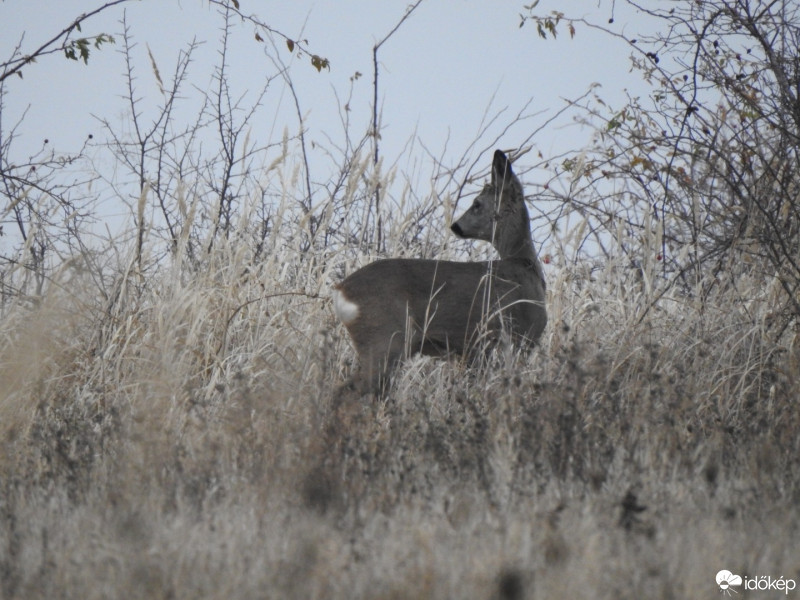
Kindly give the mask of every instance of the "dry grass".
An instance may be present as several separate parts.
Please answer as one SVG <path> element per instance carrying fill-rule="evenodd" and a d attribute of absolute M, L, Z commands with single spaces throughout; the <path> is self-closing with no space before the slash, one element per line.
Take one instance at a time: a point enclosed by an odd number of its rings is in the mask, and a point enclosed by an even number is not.
<path fill-rule="evenodd" d="M 790 334 L 775 340 L 770 324 L 771 302 L 761 283 L 738 274 L 735 288 L 721 285 L 702 304 L 673 290 L 652 304 L 656 291 L 612 265 L 591 274 L 579 267 L 550 268 L 550 324 L 542 346 L 527 357 L 499 347 L 485 366 L 468 371 L 461 363 L 414 358 L 397 374 L 390 397 L 332 410 L 331 396 L 354 356 L 325 296 L 339 263 L 318 252 L 314 262 L 289 242 L 276 241 L 264 260 L 254 261 L 247 242 L 219 245 L 198 270 L 177 259 L 144 276 L 118 268 L 113 293 L 105 293 L 85 274 L 65 272 L 37 307 L 11 306 L 0 324 L 0 592 L 4 598 L 632 598 L 715 597 L 717 570 L 800 578 L 800 410 L 800 347 Z"/>

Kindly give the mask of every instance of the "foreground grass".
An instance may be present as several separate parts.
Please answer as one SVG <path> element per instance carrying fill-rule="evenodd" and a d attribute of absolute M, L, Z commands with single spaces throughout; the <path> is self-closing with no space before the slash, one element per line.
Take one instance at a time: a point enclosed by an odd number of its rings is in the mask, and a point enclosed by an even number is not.
<path fill-rule="evenodd" d="M 716 597 L 716 571 L 800 578 L 800 410 L 800 350 L 791 335 L 775 335 L 768 289 L 742 275 L 731 288 L 721 284 L 703 303 L 671 291 L 658 299 L 638 278 L 622 276 L 612 266 L 591 275 L 575 267 L 550 271 L 550 323 L 543 345 L 527 357 L 500 347 L 483 367 L 468 370 L 458 362 L 411 358 L 397 376 L 388 399 L 366 400 L 343 419 L 331 410 L 331 392 L 348 371 L 353 354 L 324 297 L 335 275 L 322 259 L 312 264 L 288 246 L 253 265 L 247 246 L 217 249 L 199 272 L 178 261 L 143 279 L 121 269 L 110 294 L 82 274 L 66 275 L 36 307 L 10 307 L 0 325 L 0 594 L 5 598 L 661 598 Z"/>

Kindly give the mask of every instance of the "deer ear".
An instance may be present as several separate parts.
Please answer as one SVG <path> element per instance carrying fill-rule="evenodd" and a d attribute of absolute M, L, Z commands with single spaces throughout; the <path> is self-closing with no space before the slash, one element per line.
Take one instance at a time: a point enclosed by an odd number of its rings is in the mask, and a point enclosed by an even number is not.
<path fill-rule="evenodd" d="M 505 181 L 508 182 L 513 174 L 511 167 L 511 163 L 506 156 L 501 150 L 496 150 L 494 154 L 492 172 L 492 184 L 501 184 Z"/>

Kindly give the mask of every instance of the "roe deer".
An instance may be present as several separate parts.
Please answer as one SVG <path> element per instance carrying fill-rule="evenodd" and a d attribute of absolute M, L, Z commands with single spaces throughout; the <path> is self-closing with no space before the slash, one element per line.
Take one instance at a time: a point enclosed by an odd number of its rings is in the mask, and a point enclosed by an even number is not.
<path fill-rule="evenodd" d="M 500 255 L 500 259 L 488 262 L 463 262 L 417 259 L 390 259 L 373 262 L 350 275 L 334 288 L 333 299 L 335 312 L 346 327 L 358 354 L 359 369 L 344 387 L 362 394 L 385 389 L 392 369 L 405 352 L 430 355 L 463 354 L 473 350 L 484 338 L 493 339 L 504 329 L 517 344 L 531 345 L 537 341 L 546 325 L 545 282 L 542 269 L 531 239 L 529 215 L 525 203 L 522 186 L 504 153 L 498 150 L 494 154 L 490 183 L 486 185 L 470 207 L 450 228 L 460 238 L 490 241 Z"/>

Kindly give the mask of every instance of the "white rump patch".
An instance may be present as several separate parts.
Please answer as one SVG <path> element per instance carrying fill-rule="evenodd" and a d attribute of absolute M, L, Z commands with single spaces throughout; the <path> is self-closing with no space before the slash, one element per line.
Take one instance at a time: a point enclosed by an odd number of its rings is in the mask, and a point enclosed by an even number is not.
<path fill-rule="evenodd" d="M 339 319 L 346 325 L 355 320 L 359 314 L 359 309 L 358 305 L 348 300 L 340 289 L 334 289 L 332 295 L 334 307 L 334 310 Z"/>

